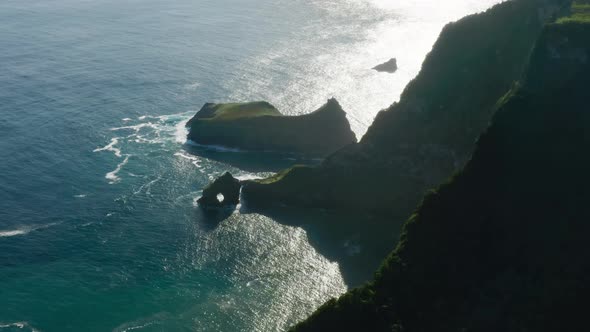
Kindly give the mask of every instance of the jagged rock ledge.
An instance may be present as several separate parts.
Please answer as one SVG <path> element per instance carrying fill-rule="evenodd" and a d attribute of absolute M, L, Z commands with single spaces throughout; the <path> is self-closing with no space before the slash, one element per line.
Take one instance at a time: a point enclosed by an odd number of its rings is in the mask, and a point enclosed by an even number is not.
<path fill-rule="evenodd" d="M 308 114 L 297 116 L 284 116 L 273 106 L 267 102 L 234 103 L 220 104 L 207 103 L 202 108 L 187 124 L 189 130 L 188 139 L 198 144 L 222 146 L 250 151 L 265 151 L 298 154 L 323 157 L 343 147 L 356 142 L 356 138 L 350 127 L 345 111 L 333 97 L 327 103 L 317 110 Z"/>

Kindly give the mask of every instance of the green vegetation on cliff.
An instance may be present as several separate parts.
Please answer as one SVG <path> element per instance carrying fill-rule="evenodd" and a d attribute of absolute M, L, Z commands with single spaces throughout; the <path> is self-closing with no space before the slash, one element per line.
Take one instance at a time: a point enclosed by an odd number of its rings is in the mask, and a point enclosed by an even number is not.
<path fill-rule="evenodd" d="M 563 1 L 517 0 L 502 3 L 483 13 L 470 16 L 446 26 L 424 63 L 421 72 L 406 88 L 399 102 L 379 114 L 360 143 L 348 146 L 329 156 L 318 168 L 295 168 L 283 175 L 281 180 L 268 183 L 252 181 L 243 186 L 243 195 L 251 207 L 286 204 L 292 206 L 358 210 L 390 215 L 408 215 L 420 200 L 425 191 L 437 185 L 465 164 L 473 150 L 475 141 L 488 125 L 498 100 L 521 77 L 529 56 L 546 20 L 555 16 Z"/>
<path fill-rule="evenodd" d="M 187 127 L 191 125 L 193 121 L 199 120 L 216 121 L 223 121 L 234 120 L 244 118 L 251 118 L 261 116 L 283 116 L 274 106 L 267 102 L 261 101 L 257 102 L 237 103 L 226 103 L 220 104 L 206 103 L 197 114 L 196 116 L 187 123 Z"/>
<path fill-rule="evenodd" d="M 311 113 L 299 116 L 284 116 L 270 104 L 265 102 L 218 104 L 207 103 L 187 124 L 189 131 L 188 138 L 196 143 L 204 145 L 215 145 L 254 151 L 261 151 L 293 153 L 323 157 L 345 146 L 356 142 L 356 138 L 351 129 L 345 113 L 335 99 L 330 99 L 327 103 L 317 110 Z"/>
<path fill-rule="evenodd" d="M 566 16 L 559 19 L 556 23 L 590 23 L 590 2 L 586 0 L 587 1 L 577 1 L 572 4 L 571 11 L 571 15 Z"/>
<path fill-rule="evenodd" d="M 306 321 L 296 326 L 295 331 L 588 331 L 587 311 L 590 292 L 590 247 L 587 240 L 590 233 L 590 154 L 590 107 L 588 103 L 590 92 L 590 23 L 560 20 L 558 24 L 550 24 L 545 28 L 536 45 L 523 81 L 501 99 L 491 125 L 478 140 L 473 156 L 463 169 L 446 183 L 428 194 L 406 223 L 398 247 L 384 262 L 372 282 L 324 305 Z"/>

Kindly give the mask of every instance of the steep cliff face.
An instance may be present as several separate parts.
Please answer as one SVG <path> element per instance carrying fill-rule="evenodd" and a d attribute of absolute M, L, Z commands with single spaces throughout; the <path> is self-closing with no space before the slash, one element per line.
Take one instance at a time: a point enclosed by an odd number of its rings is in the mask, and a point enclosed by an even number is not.
<path fill-rule="evenodd" d="M 462 171 L 437 190 L 429 193 L 406 224 L 398 247 L 385 261 L 372 282 L 324 305 L 311 318 L 295 327 L 296 331 L 588 331 L 587 312 L 590 289 L 590 247 L 587 240 L 590 230 L 590 133 L 590 24 L 579 20 L 547 25 L 536 45 L 524 80 L 501 99 L 490 127 L 478 140 L 473 156 Z"/>
<path fill-rule="evenodd" d="M 194 142 L 205 145 L 216 145 L 253 151 L 265 151 L 300 154 L 323 157 L 345 146 L 356 142 L 356 138 L 350 127 L 346 114 L 335 99 L 330 99 L 327 103 L 317 110 L 311 113 L 299 116 L 284 116 L 269 103 L 263 102 L 220 104 L 205 104 L 201 110 L 186 124 L 189 129 L 188 139 Z"/>
<path fill-rule="evenodd" d="M 546 19 L 555 15 L 563 1 L 518 0 L 502 3 L 483 13 L 467 17 L 445 27 L 425 62 L 419 75 L 408 85 L 399 102 L 379 114 L 360 143 L 348 146 L 329 156 L 319 167 L 309 168 L 299 167 L 284 173 L 280 177 L 262 182 L 251 181 L 244 186 L 243 195 L 250 206 L 285 204 L 293 206 L 364 210 L 384 214 L 407 215 L 417 204 L 425 191 L 439 183 L 463 166 L 473 150 L 475 141 L 488 124 L 497 101 L 521 75 L 529 55 Z"/>

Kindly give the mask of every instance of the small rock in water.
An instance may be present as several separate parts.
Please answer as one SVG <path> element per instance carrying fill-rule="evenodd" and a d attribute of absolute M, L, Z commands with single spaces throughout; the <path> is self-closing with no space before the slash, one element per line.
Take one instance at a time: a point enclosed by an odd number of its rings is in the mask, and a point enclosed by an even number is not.
<path fill-rule="evenodd" d="M 382 72 L 393 73 L 397 71 L 398 67 L 396 58 L 392 58 L 386 62 L 378 65 L 372 68 L 373 69 L 377 71 Z"/>

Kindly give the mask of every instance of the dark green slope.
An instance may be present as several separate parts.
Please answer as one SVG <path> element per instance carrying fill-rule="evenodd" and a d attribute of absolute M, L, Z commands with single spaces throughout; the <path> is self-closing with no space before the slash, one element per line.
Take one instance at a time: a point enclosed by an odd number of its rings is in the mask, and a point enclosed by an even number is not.
<path fill-rule="evenodd" d="M 472 152 L 475 141 L 489 123 L 496 102 L 521 75 L 532 48 L 540 33 L 544 22 L 554 15 L 563 1 L 517 0 L 498 5 L 484 13 L 470 16 L 445 27 L 417 78 L 408 85 L 399 102 L 379 114 L 359 144 L 354 144 L 331 155 L 318 168 L 296 168 L 276 178 L 260 182 L 253 181 L 244 185 L 243 196 L 250 207 L 287 204 L 293 206 L 359 210 L 394 215 L 408 215 L 419 201 L 426 190 L 438 184 L 464 165 Z"/>
<path fill-rule="evenodd" d="M 461 172 L 437 190 L 428 194 L 414 214 L 406 223 L 398 247 L 385 261 L 371 283 L 327 303 L 306 321 L 295 327 L 297 331 L 589 331 L 590 323 L 586 317 L 590 302 L 590 137 L 590 24 L 578 20 L 560 24 L 551 24 L 545 28 L 532 56 L 525 79 L 499 102 L 498 110 L 488 130 L 479 138 L 472 158 Z"/>

